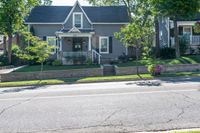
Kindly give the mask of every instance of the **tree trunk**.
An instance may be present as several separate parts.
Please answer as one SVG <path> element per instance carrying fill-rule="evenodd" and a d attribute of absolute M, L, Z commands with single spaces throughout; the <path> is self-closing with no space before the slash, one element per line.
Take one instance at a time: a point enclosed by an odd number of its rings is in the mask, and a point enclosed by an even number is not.
<path fill-rule="evenodd" d="M 176 58 L 179 58 L 180 56 L 180 49 L 179 42 L 178 31 L 177 20 L 175 19 L 173 20 L 174 24 L 174 30 L 175 44 L 176 54 Z"/>
<path fill-rule="evenodd" d="M 16 45 L 20 46 L 20 37 L 19 33 L 16 33 Z"/>
<path fill-rule="evenodd" d="M 4 34 L 3 41 L 3 46 L 4 54 L 7 54 L 7 38 Z"/>
<path fill-rule="evenodd" d="M 154 19 L 155 25 L 156 39 L 156 43 L 155 41 L 156 45 L 156 56 L 157 58 L 160 57 L 160 40 L 159 33 L 160 35 L 159 28 L 159 22 L 158 17 L 155 17 Z"/>
<path fill-rule="evenodd" d="M 139 62 L 138 64 L 139 58 L 139 49 L 140 48 L 136 47 L 136 63 L 137 75 L 139 75 L 139 65 L 138 67 Z"/>
<path fill-rule="evenodd" d="M 41 74 L 43 71 L 43 66 L 44 66 L 42 61 L 41 66 Z"/>
<path fill-rule="evenodd" d="M 12 35 L 8 35 L 8 59 L 10 65 L 12 62 Z"/>

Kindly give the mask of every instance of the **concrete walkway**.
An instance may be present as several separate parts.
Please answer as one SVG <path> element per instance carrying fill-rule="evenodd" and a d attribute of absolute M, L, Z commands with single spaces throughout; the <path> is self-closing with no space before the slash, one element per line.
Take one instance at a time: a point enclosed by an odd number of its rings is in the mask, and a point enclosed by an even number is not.
<path fill-rule="evenodd" d="M 5 74 L 10 73 L 21 68 L 25 67 L 26 66 L 19 66 L 21 67 L 16 67 L 7 69 L 3 69 L 1 70 L 0 68 L 0 74 Z"/>

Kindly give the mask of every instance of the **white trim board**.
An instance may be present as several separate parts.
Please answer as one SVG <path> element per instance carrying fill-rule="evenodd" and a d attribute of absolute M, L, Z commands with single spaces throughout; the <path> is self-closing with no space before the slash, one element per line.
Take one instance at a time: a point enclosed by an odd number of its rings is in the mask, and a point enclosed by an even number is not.
<path fill-rule="evenodd" d="M 193 26 L 197 21 L 178 21 L 177 24 L 178 26 L 189 25 Z"/>
<path fill-rule="evenodd" d="M 34 25 L 32 24 L 38 25 L 36 24 L 41 25 L 63 25 L 65 23 L 60 22 L 62 23 L 49 23 L 35 22 L 25 22 L 25 24 Z"/>

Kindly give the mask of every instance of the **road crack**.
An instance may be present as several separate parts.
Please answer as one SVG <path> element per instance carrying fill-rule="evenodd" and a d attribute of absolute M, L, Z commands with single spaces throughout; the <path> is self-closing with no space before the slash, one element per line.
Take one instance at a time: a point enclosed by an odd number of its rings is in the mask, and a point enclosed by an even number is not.
<path fill-rule="evenodd" d="M 104 122 L 108 121 L 109 119 L 118 113 L 120 113 L 123 109 L 124 111 L 123 107 L 122 109 L 118 110 L 115 111 L 108 116 L 104 119 Z"/>
<path fill-rule="evenodd" d="M 34 96 L 34 97 L 27 99 L 21 102 L 19 102 L 15 104 L 9 106 L 3 109 L 0 113 L 0 117 L 7 111 L 13 108 L 23 104 L 29 102 L 34 98 L 37 96 Z"/>

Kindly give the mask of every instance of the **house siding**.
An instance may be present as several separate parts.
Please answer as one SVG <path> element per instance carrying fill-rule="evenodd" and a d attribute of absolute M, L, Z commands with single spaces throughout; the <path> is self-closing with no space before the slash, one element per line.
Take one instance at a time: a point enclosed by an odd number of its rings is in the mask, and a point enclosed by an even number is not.
<path fill-rule="evenodd" d="M 170 43 L 168 38 L 169 36 L 169 19 L 165 17 L 160 17 L 159 19 L 159 23 L 160 37 L 160 43 L 161 47 L 169 46 L 169 42 Z"/>
<path fill-rule="evenodd" d="M 111 24 L 105 25 L 101 24 L 103 25 L 94 25 L 95 33 L 95 37 L 93 37 L 92 43 L 95 43 L 96 42 L 97 49 L 99 49 L 99 37 L 101 36 L 105 36 L 112 37 L 113 41 L 112 39 L 112 53 L 106 54 L 101 54 L 102 56 L 102 58 L 107 59 L 116 59 L 121 55 L 124 53 L 126 53 L 126 47 L 118 40 L 114 37 L 114 33 L 117 32 L 119 32 L 122 26 L 125 26 L 123 25 L 115 25 Z M 93 46 L 95 45 L 93 44 L 92 44 Z"/>
<path fill-rule="evenodd" d="M 73 11 L 68 20 L 64 25 L 65 29 L 69 29 L 73 28 L 73 13 L 76 12 L 82 12 L 83 14 L 83 28 L 88 29 L 92 27 L 90 23 L 84 14 L 81 9 L 77 4 Z"/>

